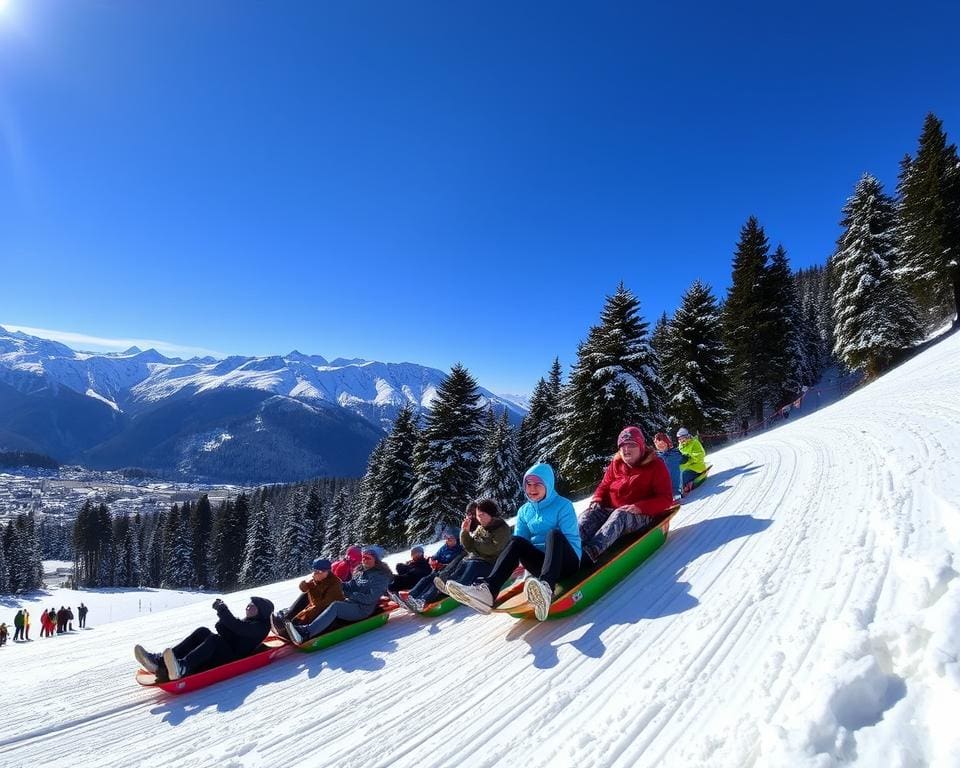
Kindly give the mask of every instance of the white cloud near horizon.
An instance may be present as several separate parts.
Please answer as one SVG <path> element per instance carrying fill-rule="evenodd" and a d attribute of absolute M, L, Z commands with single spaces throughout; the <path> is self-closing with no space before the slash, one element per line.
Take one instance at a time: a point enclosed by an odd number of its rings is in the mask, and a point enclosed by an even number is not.
<path fill-rule="evenodd" d="M 217 358 L 223 358 L 228 356 L 220 352 L 203 348 L 177 344 L 161 340 L 101 337 L 68 331 L 37 328 L 5 323 L 0 323 L 1 326 L 9 331 L 22 333 L 63 343 L 78 351 L 95 352 L 121 352 L 133 346 L 144 350 L 152 348 L 167 356 L 198 357 L 211 356 Z"/>

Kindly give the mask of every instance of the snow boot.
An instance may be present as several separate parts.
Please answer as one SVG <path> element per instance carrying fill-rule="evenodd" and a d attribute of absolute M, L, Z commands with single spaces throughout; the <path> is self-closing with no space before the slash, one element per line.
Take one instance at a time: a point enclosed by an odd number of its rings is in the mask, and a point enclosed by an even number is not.
<path fill-rule="evenodd" d="M 493 597 L 487 584 L 483 582 L 472 585 L 466 585 L 447 580 L 446 585 L 448 594 L 459 602 L 468 606 L 481 613 L 487 614 L 492 613 Z"/>
<path fill-rule="evenodd" d="M 134 648 L 134 653 L 135 657 L 143 669 L 156 675 L 159 667 L 163 665 L 163 660 L 160 654 L 147 652 L 141 645 L 137 644 Z"/>
<path fill-rule="evenodd" d="M 185 676 L 187 672 L 183 663 L 177 659 L 172 648 L 166 648 L 163 653 L 163 659 L 170 681 L 177 680 Z"/>

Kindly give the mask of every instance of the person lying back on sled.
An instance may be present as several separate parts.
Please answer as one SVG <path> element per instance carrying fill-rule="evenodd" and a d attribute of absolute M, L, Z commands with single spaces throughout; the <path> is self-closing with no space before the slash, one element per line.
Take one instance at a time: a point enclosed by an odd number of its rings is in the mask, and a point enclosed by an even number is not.
<path fill-rule="evenodd" d="M 158 682 L 172 680 L 235 661 L 251 654 L 260 646 L 270 631 L 269 619 L 274 607 L 271 601 L 254 595 L 246 607 L 244 620 L 236 618 L 221 599 L 216 599 L 212 605 L 218 616 L 214 632 L 206 627 L 198 627 L 186 638 L 175 646 L 166 648 L 161 654 L 148 652 L 139 644 L 134 647 L 134 655 L 144 669 L 156 675 Z"/>
<path fill-rule="evenodd" d="M 382 562 L 384 551 L 380 546 L 369 546 L 362 549 L 361 564 L 355 570 L 351 580 L 343 584 L 345 599 L 331 604 L 309 623 L 298 623 L 289 620 L 284 623 L 285 633 L 290 640 L 299 645 L 320 634 L 337 620 L 353 622 L 367 618 L 375 612 L 380 598 L 385 595 L 393 574 L 388 565 Z"/>
<path fill-rule="evenodd" d="M 684 458 L 680 466 L 681 474 L 682 491 L 685 495 L 692 490 L 694 478 L 706 471 L 705 451 L 698 437 L 694 437 L 686 428 L 680 428 L 677 433 L 678 447 Z"/>
<path fill-rule="evenodd" d="M 281 609 L 271 615 L 270 622 L 274 633 L 280 636 L 285 636 L 284 621 L 291 620 L 298 623 L 310 623 L 324 610 L 333 603 L 345 599 L 342 584 L 332 573 L 332 565 L 329 559 L 317 558 L 311 562 L 312 575 L 300 582 L 298 586 L 301 593 L 288 609 Z"/>
<path fill-rule="evenodd" d="M 397 592 L 410 589 L 426 576 L 433 574 L 433 570 L 429 562 L 424 556 L 423 546 L 414 546 L 410 551 L 411 559 L 405 563 L 400 563 L 395 566 L 397 576 L 392 579 L 388 592 Z"/>
<path fill-rule="evenodd" d="M 586 565 L 599 562 L 600 556 L 622 536 L 651 526 L 669 510 L 674 500 L 669 473 L 664 463 L 652 448 L 648 448 L 639 428 L 632 426 L 623 429 L 618 438 L 618 451 L 606 469 L 603 478 L 597 487 L 589 505 L 580 515 L 578 521 L 583 547 Z"/>
<path fill-rule="evenodd" d="M 464 557 L 439 573 L 422 579 L 408 594 L 405 599 L 395 593 L 390 595 L 395 602 L 415 612 L 422 612 L 427 605 L 438 601 L 446 596 L 445 584 L 448 579 L 463 584 L 471 584 L 480 578 L 489 576 L 500 554 L 511 541 L 511 527 L 503 520 L 498 505 L 491 499 L 485 498 L 471 504 L 461 525 L 460 542 L 466 553 Z"/>
<path fill-rule="evenodd" d="M 537 463 L 525 473 L 523 481 L 524 492 L 528 500 L 518 510 L 514 535 L 499 557 L 489 576 L 469 584 L 448 580 L 445 585 L 450 596 L 482 613 L 490 613 L 496 598 L 505 583 L 520 563 L 531 574 L 524 583 L 524 594 L 529 603 L 533 605 L 538 620 L 546 620 L 557 582 L 576 573 L 580 566 L 581 542 L 572 502 L 556 493 L 554 471 L 548 463 Z"/>

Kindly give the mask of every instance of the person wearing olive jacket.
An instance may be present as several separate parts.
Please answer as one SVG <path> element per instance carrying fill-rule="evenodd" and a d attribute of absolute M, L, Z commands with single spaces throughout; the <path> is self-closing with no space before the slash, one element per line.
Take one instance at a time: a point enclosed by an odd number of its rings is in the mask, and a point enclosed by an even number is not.
<path fill-rule="evenodd" d="M 258 649 L 270 631 L 269 619 L 274 607 L 269 599 L 253 596 L 246 607 L 245 616 L 242 620 L 235 617 L 221 599 L 216 599 L 212 605 L 218 616 L 214 632 L 206 627 L 199 627 L 177 645 L 165 649 L 162 654 L 148 652 L 139 644 L 134 647 L 134 655 L 144 669 L 155 674 L 159 682 L 176 679 L 237 660 L 249 655 Z"/>
<path fill-rule="evenodd" d="M 410 591 L 405 599 L 395 594 L 390 596 L 397 602 L 415 612 L 422 612 L 426 606 L 445 597 L 445 584 L 448 579 L 463 584 L 471 584 L 481 578 L 489 576 L 499 556 L 509 543 L 512 536 L 510 527 L 502 518 L 497 504 L 491 499 L 478 500 L 473 506 L 473 515 L 467 513 L 461 525 L 460 542 L 466 554 L 450 572 L 424 578 Z"/>
<path fill-rule="evenodd" d="M 518 509 L 514 534 L 487 578 L 468 584 L 448 580 L 445 585 L 450 596 L 482 613 L 490 613 L 496 597 L 517 566 L 521 563 L 530 574 L 524 583 L 524 596 L 534 608 L 535 616 L 541 621 L 547 618 L 557 582 L 576 573 L 580 566 L 581 542 L 576 516 L 571 501 L 556 493 L 554 471 L 548 463 L 537 463 L 526 472 L 523 479 L 523 488 L 528 501 Z"/>
<path fill-rule="evenodd" d="M 362 549 L 361 564 L 354 570 L 353 577 L 343 585 L 345 600 L 333 602 L 311 622 L 307 624 L 294 622 L 289 620 L 284 623 L 286 633 L 290 640 L 299 645 L 320 634 L 331 626 L 337 619 L 349 622 L 359 621 L 373 615 L 377 608 L 381 597 L 385 595 L 393 575 L 388 565 L 382 562 L 384 551 L 380 546 L 369 546 Z"/>

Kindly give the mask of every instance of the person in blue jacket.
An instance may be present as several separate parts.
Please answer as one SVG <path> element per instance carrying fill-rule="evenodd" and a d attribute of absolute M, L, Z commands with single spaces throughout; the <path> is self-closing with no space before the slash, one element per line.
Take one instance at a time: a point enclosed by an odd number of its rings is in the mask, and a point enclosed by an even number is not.
<path fill-rule="evenodd" d="M 671 485 L 675 499 L 681 492 L 681 472 L 680 465 L 684 458 L 678 448 L 674 446 L 669 436 L 663 432 L 658 432 L 654 437 L 654 444 L 658 455 L 664 462 L 669 470 L 671 481 Z"/>
<path fill-rule="evenodd" d="M 533 607 L 537 619 L 542 621 L 547 618 L 557 582 L 576 573 L 579 569 L 582 551 L 578 524 L 572 503 L 556 493 L 554 471 L 548 463 L 537 463 L 526 472 L 523 479 L 523 489 L 528 501 L 518 509 L 514 534 L 489 575 L 470 584 L 447 581 L 446 588 L 450 596 L 482 613 L 490 613 L 500 590 L 520 563 L 531 574 L 524 583 L 525 598 Z"/>

